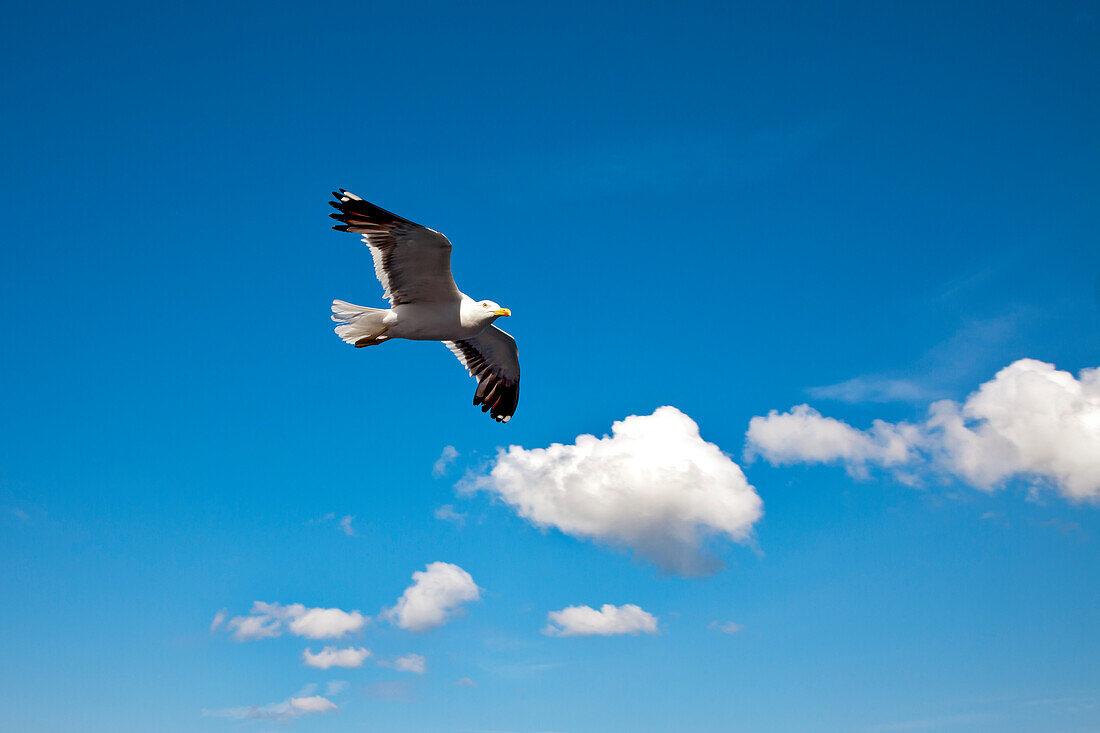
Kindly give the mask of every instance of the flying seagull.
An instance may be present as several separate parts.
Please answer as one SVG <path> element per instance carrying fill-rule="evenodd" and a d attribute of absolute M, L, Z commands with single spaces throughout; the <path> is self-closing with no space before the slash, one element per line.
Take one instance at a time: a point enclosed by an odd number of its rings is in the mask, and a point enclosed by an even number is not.
<path fill-rule="evenodd" d="M 450 269 L 451 243 L 442 233 L 412 222 L 376 206 L 341 188 L 330 204 L 340 212 L 329 215 L 341 223 L 333 229 L 360 234 L 372 253 L 376 275 L 391 306 L 387 309 L 369 308 L 334 299 L 332 320 L 340 324 L 334 330 L 346 342 L 357 347 L 377 345 L 391 339 L 443 341 L 478 383 L 472 402 L 498 422 L 507 423 L 514 414 L 518 404 L 520 369 L 515 339 L 492 323 L 500 316 L 511 316 L 511 311 L 490 300 L 475 301 L 457 288 Z"/>

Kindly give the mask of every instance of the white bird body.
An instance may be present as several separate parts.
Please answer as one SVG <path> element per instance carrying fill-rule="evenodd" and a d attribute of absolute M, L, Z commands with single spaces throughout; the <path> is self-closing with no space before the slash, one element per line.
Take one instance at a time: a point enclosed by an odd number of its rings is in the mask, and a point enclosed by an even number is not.
<path fill-rule="evenodd" d="M 346 305 L 364 312 L 380 311 L 379 321 L 374 321 L 387 329 L 385 336 L 389 339 L 396 338 L 425 341 L 442 341 L 472 338 L 483 332 L 499 316 L 489 313 L 469 296 L 463 294 L 460 301 L 452 303 L 411 303 L 395 306 L 389 309 L 369 309 L 351 304 Z"/>
<path fill-rule="evenodd" d="M 339 324 L 334 330 L 344 341 L 357 347 L 376 345 L 395 338 L 423 341 L 442 341 L 479 382 L 473 401 L 499 422 L 507 422 L 514 413 L 518 402 L 519 366 L 515 339 L 492 324 L 498 317 L 510 315 L 510 311 L 489 300 L 475 301 L 457 288 L 450 271 L 451 244 L 442 234 L 399 217 L 341 189 L 332 205 L 342 213 L 330 215 L 344 224 L 334 229 L 362 234 L 363 240 L 371 249 L 377 276 L 391 305 L 389 309 L 370 308 L 338 300 L 333 301 L 331 318 Z"/>

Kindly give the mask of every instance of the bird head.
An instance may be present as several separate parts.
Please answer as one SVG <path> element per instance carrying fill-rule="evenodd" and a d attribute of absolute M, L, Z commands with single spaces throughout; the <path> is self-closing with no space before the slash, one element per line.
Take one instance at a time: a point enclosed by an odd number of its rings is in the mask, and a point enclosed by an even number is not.
<path fill-rule="evenodd" d="M 494 301 L 484 300 L 477 303 L 477 310 L 480 312 L 481 316 L 490 322 L 498 317 L 511 315 L 511 311 L 507 308 L 503 308 Z"/>

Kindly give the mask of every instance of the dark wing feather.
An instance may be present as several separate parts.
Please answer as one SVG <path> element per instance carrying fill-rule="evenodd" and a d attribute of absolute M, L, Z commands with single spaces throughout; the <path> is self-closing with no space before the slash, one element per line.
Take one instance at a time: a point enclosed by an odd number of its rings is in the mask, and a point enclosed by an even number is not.
<path fill-rule="evenodd" d="M 340 211 L 329 216 L 343 223 L 332 227 L 337 230 L 360 234 L 364 242 L 370 247 L 374 261 L 376 275 L 384 289 L 384 296 L 391 301 L 391 306 L 417 302 L 444 302 L 458 300 L 462 297 L 454 281 L 450 267 L 451 243 L 441 233 L 414 223 L 372 204 L 349 192 L 342 189 L 332 195 L 337 199 L 329 204 Z"/>
<path fill-rule="evenodd" d="M 482 412 L 489 412 L 491 417 L 499 422 L 507 423 L 514 414 L 518 405 L 520 372 L 517 347 L 514 338 L 495 326 L 491 325 L 475 337 L 463 340 L 442 342 L 449 348 L 478 383 L 473 400 L 474 406 L 481 405 Z"/>

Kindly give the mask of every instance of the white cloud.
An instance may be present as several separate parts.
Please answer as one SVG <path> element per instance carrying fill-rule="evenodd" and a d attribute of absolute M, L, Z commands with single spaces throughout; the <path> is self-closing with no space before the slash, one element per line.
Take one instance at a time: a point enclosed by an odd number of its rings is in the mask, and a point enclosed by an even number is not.
<path fill-rule="evenodd" d="M 336 705 L 326 698 L 318 695 L 307 697 L 291 698 L 290 703 L 292 708 L 301 714 L 314 713 L 323 713 L 338 709 Z"/>
<path fill-rule="evenodd" d="M 456 686 L 469 687 L 476 687 L 476 683 L 471 679 L 467 677 L 464 677 L 459 679 L 455 682 Z"/>
<path fill-rule="evenodd" d="M 209 629 L 211 634 L 223 625 L 228 617 L 227 610 L 223 608 L 217 611 L 210 624 Z"/>
<path fill-rule="evenodd" d="M 237 720 L 259 719 L 274 720 L 287 720 L 310 714 L 323 714 L 338 709 L 336 705 L 324 697 L 301 692 L 298 696 L 292 697 L 282 702 L 259 706 L 255 705 L 217 710 L 203 710 L 203 716 L 222 717 Z"/>
<path fill-rule="evenodd" d="M 449 467 L 457 458 L 459 454 L 453 445 L 448 445 L 444 447 L 440 456 L 435 462 L 433 466 L 432 473 L 434 477 L 439 478 L 445 475 Z"/>
<path fill-rule="evenodd" d="M 868 463 L 884 466 L 896 466 L 912 460 L 914 456 L 914 444 L 919 438 L 919 432 L 914 426 L 904 423 L 892 424 L 877 419 L 869 430 L 858 430 L 842 421 L 826 417 L 807 405 L 798 405 L 782 415 L 773 409 L 766 417 L 752 417 L 748 427 L 746 455 L 751 458 L 759 454 L 772 464 L 844 462 L 853 472 L 862 472 Z"/>
<path fill-rule="evenodd" d="M 355 519 L 354 515 L 346 515 L 339 520 L 339 529 L 348 536 L 355 536 L 355 532 L 351 522 Z"/>
<path fill-rule="evenodd" d="M 327 683 L 326 690 L 326 696 L 331 697 L 337 696 L 343 692 L 349 687 L 349 683 L 345 680 L 332 680 Z"/>
<path fill-rule="evenodd" d="M 1003 369 L 960 404 L 948 399 L 931 404 L 927 417 L 921 424 L 875 422 L 870 430 L 857 430 L 843 422 L 825 417 L 804 404 L 783 415 L 773 411 L 766 417 L 753 417 L 747 433 L 746 454 L 759 454 L 772 463 L 818 463 L 839 461 L 858 473 L 869 463 L 906 472 L 929 468 L 948 474 L 976 488 L 992 491 L 1015 477 L 1044 481 L 1072 500 L 1100 500 L 1100 369 L 1082 369 L 1078 379 L 1046 362 L 1023 358 Z"/>
<path fill-rule="evenodd" d="M 295 604 L 295 610 L 289 622 L 289 629 L 293 634 L 313 639 L 332 638 L 338 638 L 363 627 L 368 619 L 357 611 L 348 612 L 335 608 L 328 609 L 320 608 L 308 608 L 302 613 L 296 609 L 301 604 Z"/>
<path fill-rule="evenodd" d="M 722 622 L 714 621 L 709 624 L 708 628 L 719 631 L 726 634 L 734 634 L 742 630 L 743 628 L 740 624 L 730 621 Z"/>
<path fill-rule="evenodd" d="M 628 604 L 619 607 L 609 604 L 604 604 L 599 611 L 588 606 L 574 606 L 547 613 L 548 624 L 543 630 L 544 634 L 552 636 L 581 636 L 600 635 L 604 636 L 624 634 L 657 633 L 658 619 L 636 605 Z"/>
<path fill-rule="evenodd" d="M 249 615 L 235 617 L 229 620 L 228 627 L 237 641 L 245 641 L 276 637 L 287 631 L 295 635 L 313 639 L 338 638 L 361 629 L 370 619 L 358 611 L 347 612 L 340 609 L 308 608 L 301 604 L 285 605 L 255 601 Z"/>
<path fill-rule="evenodd" d="M 234 617 L 229 622 L 228 627 L 233 630 L 233 636 L 238 641 L 246 641 L 277 637 L 283 633 L 284 627 L 282 620 L 266 614 L 257 614 L 252 615 Z"/>
<path fill-rule="evenodd" d="M 419 674 L 425 674 L 427 670 L 426 665 L 426 658 L 418 654 L 412 653 L 396 658 L 390 662 L 385 660 L 378 662 L 382 666 L 391 668 L 398 671 L 409 672 Z"/>
<path fill-rule="evenodd" d="M 426 566 L 426 570 L 414 572 L 412 576 L 414 583 L 406 589 L 394 607 L 384 611 L 384 616 L 400 628 L 415 632 L 426 631 L 446 623 L 464 602 L 479 600 L 479 589 L 468 572 L 456 565 L 442 562 L 433 562 Z"/>
<path fill-rule="evenodd" d="M 835 384 L 809 388 L 807 392 L 815 399 L 828 399 L 852 403 L 865 402 L 882 402 L 905 401 L 914 402 L 926 400 L 933 395 L 930 389 L 907 379 L 893 378 L 872 375 L 858 377 Z"/>
<path fill-rule="evenodd" d="M 453 505 L 446 504 L 437 508 L 434 513 L 435 518 L 445 521 L 450 521 L 460 526 L 464 524 L 466 515 L 456 511 Z"/>
<path fill-rule="evenodd" d="M 361 647 L 357 648 L 351 647 L 340 649 L 334 646 L 327 646 L 314 655 L 309 647 L 303 651 L 302 657 L 305 665 L 321 669 L 328 669 L 332 667 L 353 668 L 360 667 L 371 654 L 368 649 Z"/>
<path fill-rule="evenodd" d="M 573 445 L 553 444 L 546 448 L 526 449 L 516 445 L 500 451 L 489 473 L 473 480 L 462 488 L 488 490 L 499 496 L 525 518 L 541 527 L 554 527 L 567 534 L 632 549 L 667 570 L 690 576 L 716 571 L 722 564 L 705 551 L 708 540 L 717 537 L 745 543 L 751 539 L 752 525 L 762 516 L 762 502 L 740 468 L 715 445 L 702 439 L 695 421 L 675 408 L 666 406 L 647 416 L 633 415 L 612 424 L 612 436 L 579 435 Z"/>

